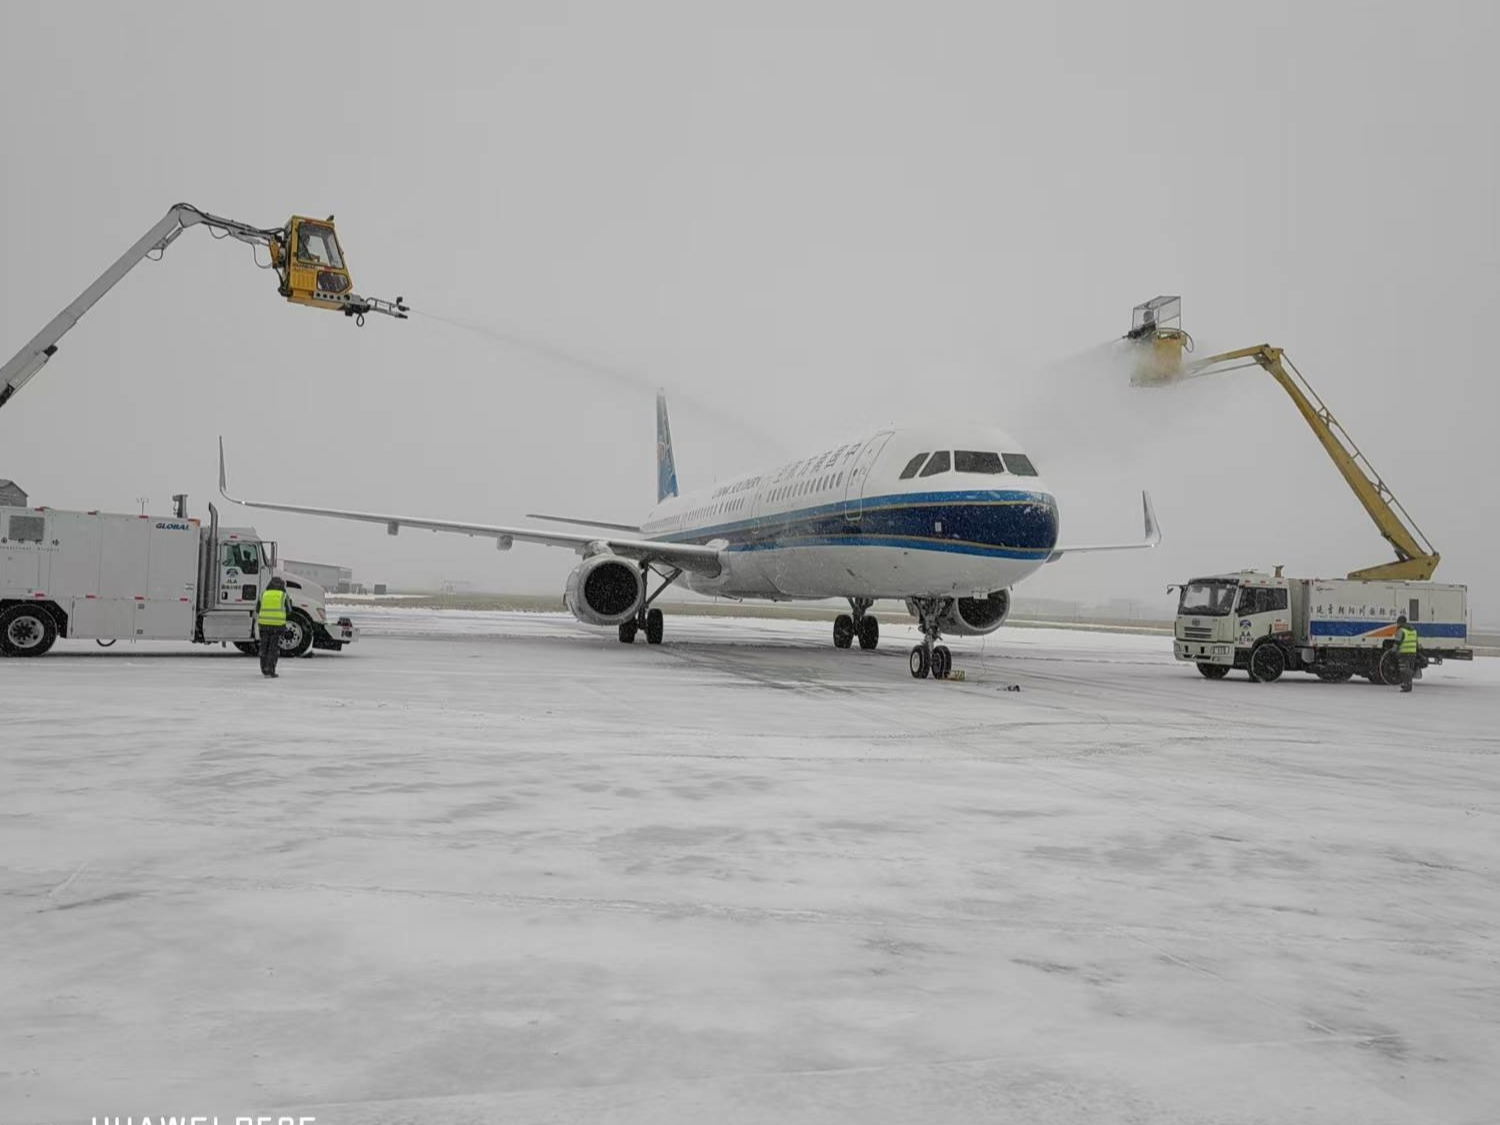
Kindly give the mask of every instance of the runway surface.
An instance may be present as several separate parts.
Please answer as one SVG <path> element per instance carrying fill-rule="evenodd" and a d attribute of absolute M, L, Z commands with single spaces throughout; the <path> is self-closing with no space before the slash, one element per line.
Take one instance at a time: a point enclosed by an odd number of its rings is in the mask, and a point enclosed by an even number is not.
<path fill-rule="evenodd" d="M 326 1125 L 534 1122 L 1486 1123 L 1498 1119 L 1500 1076 L 1500 660 L 1432 669 L 1412 696 L 1364 684 L 1209 682 L 1172 660 L 1167 639 L 1021 628 L 953 643 L 966 683 L 914 682 L 904 663 L 914 632 L 888 621 L 879 652 L 834 651 L 825 624 L 669 617 L 665 646 L 626 645 L 559 615 L 371 609 L 355 614 L 369 635 L 347 653 L 290 663 L 273 683 L 232 650 L 63 644 L 48 658 L 0 662 L 0 1123 L 51 1125 L 115 1116 L 292 1114 Z"/>

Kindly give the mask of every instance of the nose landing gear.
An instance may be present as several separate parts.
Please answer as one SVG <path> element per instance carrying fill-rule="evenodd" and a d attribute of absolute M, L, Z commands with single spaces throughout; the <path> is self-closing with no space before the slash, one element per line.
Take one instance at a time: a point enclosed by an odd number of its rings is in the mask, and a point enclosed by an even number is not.
<path fill-rule="evenodd" d="M 939 643 L 941 634 L 938 622 L 944 606 L 939 599 L 912 599 L 912 605 L 916 608 L 924 638 L 922 643 L 914 647 L 909 654 L 909 668 L 913 677 L 920 679 L 930 676 L 935 679 L 948 679 L 952 672 L 952 655 L 948 647 Z"/>

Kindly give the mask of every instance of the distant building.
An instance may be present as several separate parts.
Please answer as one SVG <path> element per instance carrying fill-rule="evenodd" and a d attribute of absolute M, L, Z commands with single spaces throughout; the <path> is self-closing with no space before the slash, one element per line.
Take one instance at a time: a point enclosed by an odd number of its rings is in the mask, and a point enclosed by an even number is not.
<path fill-rule="evenodd" d="M 0 479 L 0 506 L 27 507 L 27 495 L 20 487 L 10 480 Z"/>
<path fill-rule="evenodd" d="M 318 584 L 328 593 L 349 593 L 353 584 L 352 569 L 335 565 L 286 560 L 282 566 L 290 573 Z"/>

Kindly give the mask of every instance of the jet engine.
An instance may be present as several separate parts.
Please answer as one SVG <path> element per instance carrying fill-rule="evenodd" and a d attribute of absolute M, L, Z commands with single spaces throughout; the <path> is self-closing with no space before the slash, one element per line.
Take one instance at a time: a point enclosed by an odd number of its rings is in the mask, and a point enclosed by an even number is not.
<path fill-rule="evenodd" d="M 568 577 L 564 597 L 565 603 L 578 620 L 587 624 L 602 626 L 618 625 L 635 617 L 646 593 L 644 576 L 635 564 L 610 554 L 600 554 L 585 560 Z"/>
<path fill-rule="evenodd" d="M 1008 617 L 1011 607 L 1010 590 L 998 590 L 985 597 L 962 597 L 948 600 L 939 621 L 942 632 L 957 636 L 975 636 L 988 634 L 998 629 Z"/>

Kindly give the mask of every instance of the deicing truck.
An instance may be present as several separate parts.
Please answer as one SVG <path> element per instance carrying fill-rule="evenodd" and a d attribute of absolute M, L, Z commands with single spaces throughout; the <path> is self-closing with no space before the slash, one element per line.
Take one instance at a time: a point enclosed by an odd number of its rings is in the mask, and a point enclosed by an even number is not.
<path fill-rule="evenodd" d="M 1273 682 L 1287 671 L 1309 672 L 1328 682 L 1344 682 L 1357 675 L 1376 683 L 1395 684 L 1399 679 L 1395 637 L 1397 617 L 1404 615 L 1420 636 L 1419 665 L 1471 659 L 1465 586 L 1426 582 L 1337 579 L 1291 579 L 1254 571 L 1200 578 L 1181 585 L 1175 632 L 1176 659 L 1195 663 L 1205 678 L 1222 679 L 1232 669 L 1244 669 L 1256 682 Z"/>
<path fill-rule="evenodd" d="M 59 637 L 92 639 L 106 645 L 122 639 L 232 643 L 244 653 L 256 652 L 255 612 L 260 594 L 273 575 L 285 579 L 293 608 L 281 640 L 282 655 L 303 656 L 312 648 L 336 651 L 357 638 L 349 618 L 328 619 L 322 586 L 278 569 L 276 543 L 263 541 L 253 528 L 220 528 L 213 504 L 208 527 L 186 516 L 186 497 L 180 495 L 172 517 L 0 506 L 0 655 L 36 657 L 47 652 Z"/>

